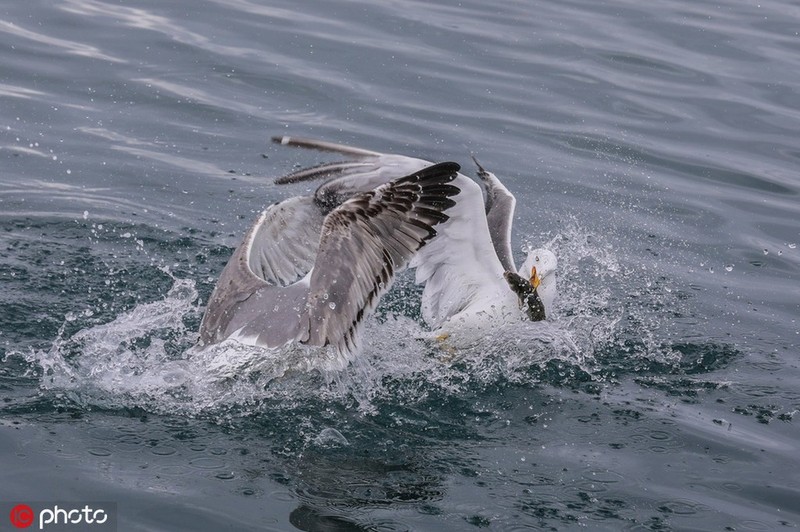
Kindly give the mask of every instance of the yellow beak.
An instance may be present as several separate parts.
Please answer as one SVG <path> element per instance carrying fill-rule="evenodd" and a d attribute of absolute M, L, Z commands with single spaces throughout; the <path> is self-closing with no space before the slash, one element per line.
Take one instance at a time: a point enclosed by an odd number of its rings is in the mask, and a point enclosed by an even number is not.
<path fill-rule="evenodd" d="M 537 289 L 540 284 L 541 280 L 537 272 L 536 266 L 532 267 L 531 273 L 530 282 L 535 291 L 535 289 Z"/>

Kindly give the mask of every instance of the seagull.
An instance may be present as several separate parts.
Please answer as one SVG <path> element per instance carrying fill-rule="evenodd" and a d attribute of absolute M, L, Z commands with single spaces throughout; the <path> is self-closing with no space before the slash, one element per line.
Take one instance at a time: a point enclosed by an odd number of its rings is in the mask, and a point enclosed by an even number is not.
<path fill-rule="evenodd" d="M 552 317 L 556 288 L 557 257 L 548 249 L 531 249 L 518 269 L 514 263 L 511 242 L 512 226 L 516 199 L 495 175 L 487 170 L 473 157 L 486 197 L 479 183 L 459 172 L 450 183 L 460 191 L 451 198 L 455 203 L 447 212 L 447 219 L 436 227 L 436 235 L 409 260 L 409 267 L 416 268 L 416 282 L 424 285 L 422 297 L 422 317 L 432 330 L 432 337 L 456 347 L 470 344 L 497 325 L 516 319 L 539 321 Z M 327 163 L 295 172 L 276 180 L 277 184 L 324 180 L 315 194 L 332 207 L 363 190 L 368 190 L 398 177 L 431 166 L 431 161 L 400 155 L 388 154 L 322 141 L 281 135 L 271 140 L 282 145 L 332 152 L 347 157 L 344 161 Z"/>
<path fill-rule="evenodd" d="M 363 186 L 333 201 L 325 184 L 314 195 L 293 197 L 272 205 L 259 215 L 223 270 L 208 304 L 201 324 L 199 346 L 205 347 L 228 339 L 272 349 L 293 345 L 333 349 L 342 368 L 357 350 L 362 325 L 375 309 L 382 295 L 388 291 L 396 274 L 404 269 L 417 252 L 436 236 L 436 228 L 448 219 L 447 212 L 456 204 L 452 197 L 461 192 L 453 183 L 460 168 L 455 162 L 423 165 L 370 186 Z"/>

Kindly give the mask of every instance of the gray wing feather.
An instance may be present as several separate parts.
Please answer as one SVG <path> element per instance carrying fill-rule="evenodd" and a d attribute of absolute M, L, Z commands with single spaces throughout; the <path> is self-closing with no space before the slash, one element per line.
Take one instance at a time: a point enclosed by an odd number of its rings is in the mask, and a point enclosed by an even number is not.
<path fill-rule="evenodd" d="M 323 210 L 331 210 L 356 194 L 369 191 L 392 181 L 419 171 L 432 165 L 429 161 L 402 156 L 390 155 L 382 155 L 380 156 L 362 160 L 358 165 L 349 166 L 345 163 L 333 163 L 343 165 L 336 176 L 322 183 L 315 192 L 315 199 Z"/>
<path fill-rule="evenodd" d="M 460 189 L 449 184 L 456 176 L 460 166 L 454 163 L 441 163 L 354 196 L 323 218 L 313 198 L 293 198 L 272 206 L 261 214 L 222 272 L 201 324 L 201 345 L 219 342 L 232 335 L 258 345 L 278 347 L 292 341 L 318 346 L 334 345 L 340 352 L 353 352 L 356 348 L 360 325 L 374 309 L 380 298 L 390 287 L 395 273 L 403 269 L 416 251 L 436 234 L 432 227 L 448 219 L 444 212 L 456 203 L 449 198 L 458 194 Z M 303 273 L 312 261 L 311 275 Z M 294 282 L 290 281 L 301 274 L 306 276 Z"/>
<path fill-rule="evenodd" d="M 262 299 L 269 289 L 283 287 L 305 276 L 312 266 L 316 257 L 323 217 L 311 197 L 296 197 L 273 205 L 261 213 L 249 230 L 223 270 L 207 306 L 200 328 L 200 342 L 205 345 L 223 340 L 241 322 L 254 312 L 248 309 L 254 305 L 246 302 L 255 294 L 264 292 L 258 299 Z"/>
<path fill-rule="evenodd" d="M 319 251 L 316 263 L 311 275 L 307 311 L 309 336 L 306 342 L 311 345 L 333 345 L 341 351 L 353 352 L 357 347 L 359 327 L 376 306 L 380 298 L 390 287 L 395 274 L 406 267 L 410 259 L 435 233 L 434 226 L 446 220 L 447 216 L 442 212 L 455 204 L 449 197 L 458 194 L 459 188 L 447 184 L 456 178 L 459 167 L 456 163 L 441 163 L 349 199 L 329 214 L 323 225 Z"/>
<path fill-rule="evenodd" d="M 349 173 L 357 173 L 365 168 L 368 168 L 374 164 L 368 162 L 352 161 L 338 161 L 340 162 L 326 163 L 303 169 L 297 171 L 275 179 L 275 184 L 288 184 L 316 180 L 332 178 Z"/>
<path fill-rule="evenodd" d="M 349 146 L 317 140 L 285 136 L 272 137 L 273 142 L 283 145 L 337 153 L 355 159 L 322 164 L 294 172 L 276 179 L 275 184 L 286 184 L 317 180 L 324 180 L 315 193 L 316 200 L 323 212 L 329 212 L 346 200 L 358 193 L 370 191 L 382 185 L 409 175 L 430 166 L 431 162 L 407 156 L 386 154 Z"/>
<path fill-rule="evenodd" d="M 273 205 L 264 212 L 250 230 L 244 240 L 248 265 L 253 274 L 270 284 L 286 286 L 295 282 L 305 276 L 312 268 L 316 258 L 320 231 L 324 218 L 313 198 L 300 196 L 288 199 Z"/>
<path fill-rule="evenodd" d="M 295 147 L 314 149 L 321 151 L 333 152 L 355 157 L 366 156 L 380 156 L 380 153 L 360 148 L 357 148 L 341 144 L 318 140 L 299 137 L 285 136 L 275 136 L 271 138 L 272 142 L 283 145 Z"/>
<path fill-rule="evenodd" d="M 481 179 L 486 191 L 486 217 L 492 243 L 499 260 L 506 271 L 516 272 L 511 245 L 511 231 L 515 209 L 516 199 L 493 173 L 486 171 L 473 155 L 473 160 L 478 167 L 478 174 Z"/>

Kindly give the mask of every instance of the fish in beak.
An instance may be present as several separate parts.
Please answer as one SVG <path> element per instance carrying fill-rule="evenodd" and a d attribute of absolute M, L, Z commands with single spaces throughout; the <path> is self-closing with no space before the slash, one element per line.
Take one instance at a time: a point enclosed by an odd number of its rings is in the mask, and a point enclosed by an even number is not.
<path fill-rule="evenodd" d="M 519 297 L 521 309 L 525 311 L 526 314 L 531 321 L 541 321 L 546 319 L 545 309 L 537 291 L 541 281 L 535 267 L 532 267 L 530 279 L 526 279 L 515 272 L 508 271 L 504 272 L 504 277 L 512 291 Z"/>

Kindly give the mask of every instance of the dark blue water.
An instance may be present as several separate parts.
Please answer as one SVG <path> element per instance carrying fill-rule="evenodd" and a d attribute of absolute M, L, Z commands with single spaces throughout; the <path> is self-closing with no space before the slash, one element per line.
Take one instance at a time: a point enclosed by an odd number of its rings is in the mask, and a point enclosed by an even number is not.
<path fill-rule="evenodd" d="M 427 530 L 618 529 L 766 530 L 800 527 L 800 367 L 800 200 L 800 9 L 792 2 L 482 2 L 295 2 L 239 0 L 185 2 L 69 0 L 6 2 L 0 9 L 0 459 L 0 502 L 116 501 L 119 530 Z M 192 351 L 202 310 L 219 273 L 252 219 L 266 204 L 305 191 L 304 186 L 276 187 L 272 178 L 326 157 L 268 144 L 272 134 L 300 135 L 467 165 L 472 152 L 518 196 L 515 247 L 549 246 L 560 260 L 560 295 L 554 322 L 533 332 L 509 330 L 466 358 L 445 365 L 408 338 L 418 331 L 418 289 L 404 276 L 381 307 L 358 360 L 344 372 L 275 378 L 274 361 L 253 360 L 246 349 Z"/>

